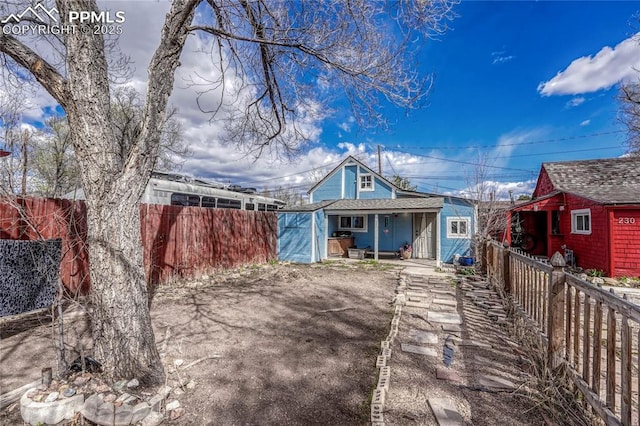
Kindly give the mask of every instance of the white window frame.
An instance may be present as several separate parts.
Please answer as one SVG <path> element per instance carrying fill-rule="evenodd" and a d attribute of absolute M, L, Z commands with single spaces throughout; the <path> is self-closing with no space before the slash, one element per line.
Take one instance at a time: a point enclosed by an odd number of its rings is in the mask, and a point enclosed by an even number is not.
<path fill-rule="evenodd" d="M 590 235 L 592 232 L 592 226 L 591 213 L 590 209 L 581 209 L 577 210 L 571 210 L 571 234 Z M 588 217 L 588 229 L 584 229 L 584 218 L 582 221 L 582 225 L 583 229 L 578 229 L 578 217 Z"/>
<path fill-rule="evenodd" d="M 452 239 L 466 239 L 470 238 L 471 234 L 471 217 L 448 217 L 446 222 L 447 224 L 447 238 Z M 455 233 L 451 232 L 451 226 L 453 222 L 458 222 L 458 231 L 460 228 L 460 223 L 466 223 L 466 233 L 463 234 L 459 232 Z"/>
<path fill-rule="evenodd" d="M 354 232 L 367 232 L 368 224 L 368 215 L 363 215 L 356 214 L 352 215 L 342 215 L 338 216 L 338 230 L 346 230 Z M 349 227 L 342 227 L 342 218 L 350 218 L 352 226 L 355 217 L 361 217 L 363 220 L 363 228 L 354 228 L 353 226 Z"/>
<path fill-rule="evenodd" d="M 359 190 L 363 192 L 370 191 L 374 191 L 374 185 L 375 179 L 373 175 L 369 173 L 364 173 L 359 175 Z M 370 186 L 365 187 L 363 186 L 364 180 L 365 176 L 366 177 L 370 178 Z"/>

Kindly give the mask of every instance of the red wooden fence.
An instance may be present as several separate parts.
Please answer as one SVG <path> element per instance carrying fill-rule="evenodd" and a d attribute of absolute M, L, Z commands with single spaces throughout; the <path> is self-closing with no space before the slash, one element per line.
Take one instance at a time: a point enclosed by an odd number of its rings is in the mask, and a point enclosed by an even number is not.
<path fill-rule="evenodd" d="M 141 218 L 141 228 L 145 265 L 149 282 L 157 283 L 172 277 L 190 277 L 215 268 L 229 268 L 251 263 L 262 263 L 277 257 L 277 217 L 275 212 L 260 212 L 226 209 L 213 209 L 145 204 L 140 206 Z M 60 276 L 65 287 L 73 292 L 87 293 L 89 289 L 88 257 L 86 241 L 86 207 L 82 201 L 36 198 L 18 199 L 0 201 L 0 238 L 25 240 L 59 238 L 63 239 L 63 257 L 60 267 Z"/>

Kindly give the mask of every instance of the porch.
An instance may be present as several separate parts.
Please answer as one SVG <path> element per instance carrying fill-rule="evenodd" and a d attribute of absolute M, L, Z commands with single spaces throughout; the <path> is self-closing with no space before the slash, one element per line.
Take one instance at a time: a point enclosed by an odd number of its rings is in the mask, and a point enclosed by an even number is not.
<path fill-rule="evenodd" d="M 411 246 L 411 259 L 429 259 L 433 261 L 439 260 L 439 210 L 413 211 L 377 211 L 373 210 L 361 211 L 354 210 L 346 211 L 332 211 L 325 211 L 325 235 L 327 235 L 327 250 L 326 257 L 349 257 L 347 249 L 358 249 L 358 256 L 352 257 L 369 257 L 375 260 L 386 259 L 397 259 L 401 246 Z"/>

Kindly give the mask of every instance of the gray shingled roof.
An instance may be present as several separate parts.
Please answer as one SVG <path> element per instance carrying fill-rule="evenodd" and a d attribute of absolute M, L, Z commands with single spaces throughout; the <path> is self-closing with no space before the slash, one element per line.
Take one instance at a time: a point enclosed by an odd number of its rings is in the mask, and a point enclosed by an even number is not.
<path fill-rule="evenodd" d="M 549 163 L 542 163 L 556 190 L 567 192 L 605 204 L 621 204 L 640 203 L 640 157 L 619 158 Z"/>
<path fill-rule="evenodd" d="M 286 207 L 281 209 L 277 211 L 284 212 L 312 212 L 324 208 L 329 205 L 335 202 L 337 200 L 326 200 L 320 202 L 309 204 L 294 206 Z"/>
<path fill-rule="evenodd" d="M 436 209 L 443 207 L 444 201 L 442 197 L 431 197 L 427 198 L 412 198 L 390 199 L 345 199 L 337 200 L 325 209 L 335 211 L 351 211 L 366 210 L 370 211 L 383 210 L 390 210 L 394 211 L 409 210 Z"/>
<path fill-rule="evenodd" d="M 428 198 L 413 198 L 391 199 L 351 199 L 327 200 L 311 204 L 289 207 L 279 210 L 281 212 L 310 212 L 325 208 L 323 209 L 334 211 L 356 211 L 360 210 L 371 211 L 391 211 L 414 210 L 437 209 L 442 208 L 445 200 L 441 197 L 430 197 Z"/>

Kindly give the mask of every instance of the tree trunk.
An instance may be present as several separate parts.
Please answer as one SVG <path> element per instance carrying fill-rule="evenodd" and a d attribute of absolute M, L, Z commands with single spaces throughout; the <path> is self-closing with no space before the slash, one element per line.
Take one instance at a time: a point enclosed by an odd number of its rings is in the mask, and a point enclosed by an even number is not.
<path fill-rule="evenodd" d="M 114 191 L 109 198 L 116 201 L 97 200 L 88 203 L 88 238 L 90 263 L 92 314 L 92 330 L 94 342 L 94 354 L 97 360 L 109 360 L 104 365 L 105 373 L 113 379 L 128 378 L 136 378 L 146 385 L 161 384 L 164 380 L 164 371 L 157 349 L 150 319 L 148 293 L 144 272 L 139 207 L 137 202 L 131 202 L 121 191 Z"/>

